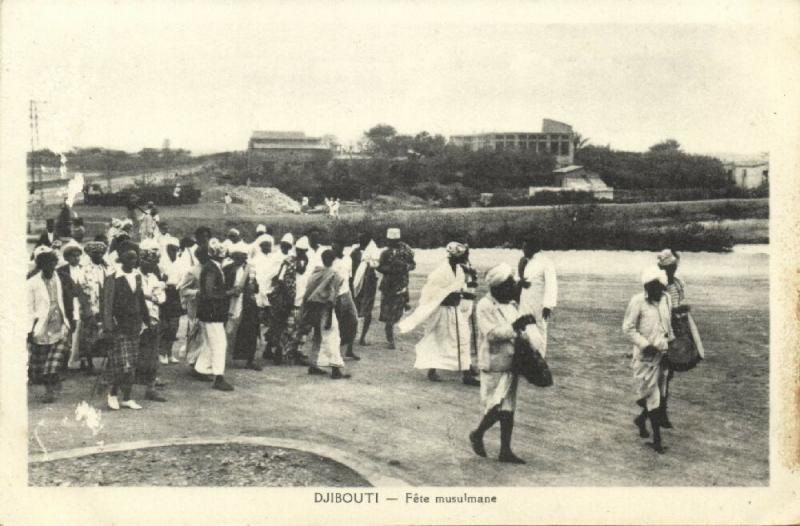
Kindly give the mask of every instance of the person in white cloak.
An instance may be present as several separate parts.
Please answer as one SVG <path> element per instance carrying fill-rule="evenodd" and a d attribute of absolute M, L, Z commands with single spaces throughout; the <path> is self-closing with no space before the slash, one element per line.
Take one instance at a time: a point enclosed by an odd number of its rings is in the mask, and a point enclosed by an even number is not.
<path fill-rule="evenodd" d="M 671 304 L 669 296 L 665 292 L 667 277 L 663 270 L 654 265 L 644 269 L 641 275 L 641 281 L 644 291 L 633 296 L 628 305 L 622 325 L 623 332 L 633 344 L 633 355 L 631 363 L 635 385 L 636 403 L 642 408 L 642 412 L 634 421 L 639 430 L 640 437 L 645 438 L 649 436 L 645 424 L 648 417 L 653 431 L 653 442 L 647 444 L 660 454 L 664 452 L 660 430 L 663 419 L 663 403 L 666 392 L 666 369 L 662 363 L 670 342 L 674 337 L 671 321 Z"/>
<path fill-rule="evenodd" d="M 547 354 L 547 336 L 548 324 L 557 303 L 557 278 L 554 264 L 551 259 L 541 253 L 539 243 L 533 239 L 529 239 L 524 242 L 523 251 L 524 255 L 520 260 L 518 267 L 518 272 L 521 282 L 520 303 L 519 307 L 521 312 L 533 315 L 536 319 L 537 326 L 544 339 L 544 343 L 540 351 L 543 357 Z"/>
<path fill-rule="evenodd" d="M 367 345 L 366 336 L 370 327 L 379 280 L 376 269 L 379 267 L 381 251 L 369 234 L 362 234 L 359 239 L 359 243 L 353 247 L 350 255 L 354 271 L 351 285 L 353 297 L 356 305 L 358 316 L 363 319 L 359 344 L 363 346 Z"/>
<path fill-rule="evenodd" d="M 225 331 L 227 339 L 227 346 L 232 356 L 232 351 L 236 346 L 236 338 L 241 320 L 243 303 L 244 285 L 249 273 L 247 265 L 247 255 L 249 248 L 245 243 L 240 240 L 229 247 L 228 252 L 231 261 L 222 267 L 223 273 L 227 280 L 230 276 L 231 282 L 225 284 L 229 288 L 233 288 L 239 291 L 237 294 L 231 296 L 229 306 L 228 319 L 225 325 Z"/>
<path fill-rule="evenodd" d="M 467 292 L 467 283 L 463 266 L 466 260 L 467 247 L 463 243 L 451 242 L 446 247 L 448 260 L 437 267 L 428 277 L 422 289 L 418 306 L 412 314 L 400 321 L 397 326 L 401 334 L 407 334 L 424 323 L 426 332 L 415 347 L 416 353 L 415 369 L 428 369 L 428 380 L 433 381 L 441 381 L 436 369 L 462 371 L 465 379 L 469 374 L 471 358 L 472 330 L 471 326 L 472 304 L 461 301 L 464 293 Z"/>
<path fill-rule="evenodd" d="M 262 356 L 266 360 L 274 360 L 273 350 L 268 336 L 271 317 L 269 295 L 273 289 L 273 280 L 280 270 L 285 256 L 282 252 L 273 250 L 274 238 L 270 235 L 265 233 L 260 235 L 255 242 L 259 247 L 260 251 L 251 261 L 258 289 L 256 296 L 256 304 L 258 308 L 262 327 L 259 331 L 260 337 L 266 342 Z"/>
<path fill-rule="evenodd" d="M 517 287 L 510 267 L 504 263 L 493 268 L 485 276 L 490 291 L 478 303 L 476 310 L 478 329 L 478 363 L 480 370 L 481 402 L 483 416 L 477 429 L 468 435 L 474 453 L 483 457 L 487 456 L 483 441 L 485 432 L 499 421 L 501 429 L 501 449 L 498 459 L 502 462 L 521 464 L 526 463 L 512 452 L 511 446 L 518 380 L 518 375 L 511 370 L 516 338 L 525 338 L 534 349 L 539 349 L 543 342 L 536 326 L 534 316 L 530 314 L 521 314 L 513 298 Z"/>

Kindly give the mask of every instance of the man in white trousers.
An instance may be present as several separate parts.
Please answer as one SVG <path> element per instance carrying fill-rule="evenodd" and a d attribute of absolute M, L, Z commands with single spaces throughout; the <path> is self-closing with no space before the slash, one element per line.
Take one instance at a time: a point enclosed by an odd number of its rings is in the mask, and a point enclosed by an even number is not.
<path fill-rule="evenodd" d="M 230 298 L 242 294 L 238 287 L 226 288 L 224 276 L 221 265 L 226 255 L 226 248 L 215 238 L 211 238 L 208 244 L 208 251 L 209 259 L 202 267 L 199 290 L 197 297 L 197 312 L 200 334 L 204 345 L 195 365 L 196 373 L 214 376 L 212 388 L 223 391 L 232 391 L 234 387 L 224 380 L 227 345 L 225 326 L 229 316 Z"/>
<path fill-rule="evenodd" d="M 544 357 L 547 350 L 547 326 L 557 303 L 557 278 L 554 264 L 550 258 L 542 254 L 539 243 L 533 239 L 529 239 L 524 242 L 523 249 L 524 256 L 519 260 L 518 271 L 522 285 L 519 310 L 521 314 L 531 314 L 535 317 L 537 326 L 541 334 L 543 342 L 540 351 Z"/>

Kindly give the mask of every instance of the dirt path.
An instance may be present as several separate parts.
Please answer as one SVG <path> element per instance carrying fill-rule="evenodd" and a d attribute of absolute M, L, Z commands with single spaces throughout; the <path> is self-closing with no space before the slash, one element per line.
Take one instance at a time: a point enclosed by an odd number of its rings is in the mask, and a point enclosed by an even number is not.
<path fill-rule="evenodd" d="M 324 377 L 308 377 L 300 367 L 267 367 L 261 372 L 230 368 L 228 376 L 237 388 L 232 394 L 209 390 L 209 384 L 190 380 L 185 365 L 162 366 L 162 376 L 171 383 L 165 391 L 169 403 L 143 402 L 144 411 L 106 412 L 99 396 L 93 399 L 94 406 L 103 407 L 103 429 L 96 438 L 72 420 L 76 404 L 87 397 L 91 381 L 79 374 L 68 377 L 59 403 L 48 406 L 36 402 L 39 392 L 30 390 L 30 452 L 41 452 L 33 431 L 47 448 L 54 450 L 125 441 L 173 437 L 234 435 L 279 437 L 318 441 L 384 466 L 385 473 L 419 485 L 530 486 L 638 485 L 766 485 L 768 481 L 768 280 L 734 277 L 695 279 L 689 291 L 707 350 L 707 359 L 696 370 L 679 375 L 673 382 L 670 410 L 675 429 L 665 432 L 666 455 L 658 456 L 644 446 L 631 422 L 636 413 L 630 390 L 629 346 L 619 331 L 624 309 L 631 294 L 630 285 L 619 278 L 600 278 L 566 274 L 560 282 L 561 297 L 548 354 L 556 385 L 548 390 L 521 384 L 514 440 L 515 452 L 529 462 L 524 466 L 499 465 L 494 459 L 500 443 L 497 428 L 486 434 L 490 459 L 477 458 L 471 451 L 465 437 L 480 418 L 478 388 L 463 386 L 457 374 L 444 372 L 442 384 L 428 383 L 423 372 L 413 370 L 413 346 L 421 333 L 402 338 L 396 352 L 383 347 L 382 325 L 372 326 L 369 347 L 356 348 L 363 360 L 347 364 L 354 378 L 336 383 Z M 412 304 L 418 295 L 423 276 L 412 275 Z"/>

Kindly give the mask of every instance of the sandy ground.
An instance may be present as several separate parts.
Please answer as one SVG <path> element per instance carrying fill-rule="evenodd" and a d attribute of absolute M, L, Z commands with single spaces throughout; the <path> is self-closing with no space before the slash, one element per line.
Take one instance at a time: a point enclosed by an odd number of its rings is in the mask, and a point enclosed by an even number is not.
<path fill-rule="evenodd" d="M 474 456 L 465 437 L 480 419 L 478 388 L 464 386 L 456 373 L 443 373 L 444 383 L 428 383 L 423 372 L 412 369 L 415 344 L 422 332 L 400 338 L 398 351 L 384 348 L 382 325 L 372 325 L 369 347 L 356 347 L 363 360 L 347 363 L 353 379 L 335 382 L 325 377 L 308 377 L 302 367 L 267 367 L 261 372 L 231 368 L 226 376 L 237 388 L 232 394 L 212 391 L 207 383 L 190 380 L 185 365 L 162 367 L 161 375 L 169 382 L 166 405 L 143 401 L 144 411 L 107 411 L 100 396 L 90 400 L 102 410 L 103 430 L 95 437 L 72 418 L 77 402 L 87 399 L 92 380 L 75 373 L 66 379 L 60 400 L 51 406 L 38 403 L 39 388 L 29 390 L 30 452 L 40 453 L 40 443 L 51 450 L 136 440 L 194 436 L 244 435 L 302 439 L 324 443 L 384 466 L 385 473 L 419 485 L 527 486 L 646 485 L 681 486 L 768 485 L 768 387 L 769 331 L 767 255 L 756 253 L 687 254 L 684 264 L 689 296 L 706 345 L 707 358 L 693 371 L 677 375 L 672 385 L 670 411 L 675 429 L 665 431 L 666 454 L 659 456 L 643 445 L 631 420 L 637 413 L 631 392 L 630 346 L 619 330 L 626 303 L 639 288 L 636 275 L 640 262 L 651 261 L 652 253 L 553 253 L 560 271 L 560 302 L 552 326 L 548 358 L 556 384 L 547 390 L 521 384 L 513 446 L 517 454 L 529 461 L 525 466 L 506 466 L 493 460 L 499 448 L 499 429 L 490 430 L 486 438 L 489 460 Z M 416 302 L 425 274 L 441 256 L 435 250 L 420 254 L 418 271 L 412 275 L 412 305 Z M 483 270 L 493 261 L 518 257 L 514 252 L 475 251 L 475 264 Z"/>

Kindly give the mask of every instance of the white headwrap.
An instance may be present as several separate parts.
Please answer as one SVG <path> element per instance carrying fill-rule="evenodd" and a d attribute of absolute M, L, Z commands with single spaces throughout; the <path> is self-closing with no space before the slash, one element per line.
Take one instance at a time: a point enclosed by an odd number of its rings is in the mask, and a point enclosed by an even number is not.
<path fill-rule="evenodd" d="M 497 286 L 507 281 L 512 275 L 512 269 L 507 263 L 502 263 L 489 270 L 486 274 L 485 278 L 488 286 L 491 287 Z"/>
<path fill-rule="evenodd" d="M 671 249 L 663 249 L 657 256 L 658 266 L 662 268 L 678 263 L 679 258 L 677 257 Z"/>
<path fill-rule="evenodd" d="M 656 265 L 651 265 L 642 270 L 641 276 L 641 281 L 642 285 L 655 281 L 659 281 L 661 283 L 665 286 L 668 284 L 666 273 Z"/>
<path fill-rule="evenodd" d="M 51 247 L 44 245 L 40 245 L 34 249 L 33 254 L 34 259 L 40 255 L 42 254 L 53 253 L 53 249 Z"/>
<path fill-rule="evenodd" d="M 259 224 L 256 228 L 256 234 L 261 234 L 266 233 L 267 229 L 265 225 L 263 224 Z"/>
<path fill-rule="evenodd" d="M 389 239 L 401 239 L 401 233 L 399 228 L 389 228 L 387 229 L 386 238 Z"/>
<path fill-rule="evenodd" d="M 294 238 L 292 234 L 287 232 L 281 239 L 281 243 L 288 243 L 291 245 L 295 244 L 294 243 Z"/>
<path fill-rule="evenodd" d="M 310 247 L 309 241 L 307 236 L 301 236 L 303 237 L 299 238 L 295 244 L 295 248 L 297 249 L 304 250 L 308 250 Z"/>

